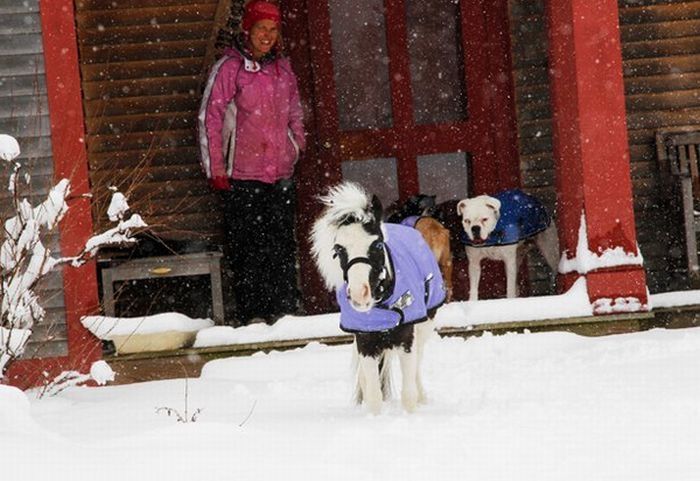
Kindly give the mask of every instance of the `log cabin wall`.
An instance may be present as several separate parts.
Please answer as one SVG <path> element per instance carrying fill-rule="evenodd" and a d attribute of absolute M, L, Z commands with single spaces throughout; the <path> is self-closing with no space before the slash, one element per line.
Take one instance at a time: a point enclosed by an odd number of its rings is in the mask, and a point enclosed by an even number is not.
<path fill-rule="evenodd" d="M 685 262 L 680 223 L 666 210 L 667 198 L 659 182 L 654 134 L 657 129 L 685 125 L 700 125 L 700 1 L 658 0 L 620 0 L 619 5 L 630 151 L 635 213 L 640 248 L 645 259 L 648 286 L 652 293 L 688 288 L 688 275 L 684 268 Z M 510 0 L 510 11 L 522 181 L 526 190 L 541 197 L 551 208 L 555 208 L 556 198 L 551 133 L 551 111 L 549 94 L 545 0 Z M 533 295 L 550 292 L 550 277 L 539 258 L 531 256 L 530 273 Z"/>
<path fill-rule="evenodd" d="M 551 212 L 555 212 L 556 198 L 551 132 L 551 114 L 547 65 L 546 24 L 544 14 L 545 0 L 513 0 L 508 4 L 510 9 L 513 74 L 516 93 L 516 113 L 518 125 L 518 141 L 521 170 L 521 180 L 523 189 L 540 198 Z M 528 265 L 531 295 L 552 294 L 551 277 L 543 260 L 530 253 Z"/>
<path fill-rule="evenodd" d="M 217 0 L 76 0 L 76 14 L 87 133 L 87 143 L 92 189 L 97 196 L 93 217 L 99 229 L 104 223 L 107 197 L 105 188 L 113 184 L 129 196 L 132 208 L 163 236 L 180 240 L 205 239 L 219 241 L 222 235 L 221 208 L 218 198 L 211 193 L 199 165 L 196 135 L 196 118 L 204 80 L 213 58 L 212 32 L 230 3 Z"/>
<path fill-rule="evenodd" d="M 52 145 L 44 65 L 41 23 L 38 0 L 28 0 L 20 2 L 12 0 L 0 0 L 0 133 L 11 135 L 20 143 L 21 153 L 17 160 L 25 166 L 23 171 L 31 175 L 31 185 L 20 182 L 19 189 L 21 196 L 26 196 L 34 206 L 43 201 L 54 182 Z M 35 290 L 46 313 L 44 321 L 34 326 L 32 338 L 23 355 L 24 358 L 41 358 L 63 356 L 68 353 L 65 307 L 62 270 L 58 269 L 51 273 L 41 281 Z M 0 215 L 2 222 L 14 213 L 12 196 L 7 189 L 10 170 L 10 165 L 3 161 L 0 177 Z M 55 256 L 60 256 L 59 232 L 55 230 L 42 240 Z M 0 233 L 0 242 L 4 241 L 4 234 Z"/>
<path fill-rule="evenodd" d="M 97 195 L 95 223 L 104 222 L 104 186 L 115 185 L 130 195 L 133 207 L 144 215 L 147 221 L 171 237 L 221 239 L 221 206 L 209 190 L 198 165 L 195 120 L 205 74 L 212 61 L 211 53 L 213 26 L 229 13 L 221 7 L 229 2 L 213 0 L 76 0 L 76 8 L 88 138 L 87 143 L 93 189 Z M 679 225 L 669 225 L 663 197 L 659 190 L 653 132 L 660 127 L 700 123 L 697 83 L 700 71 L 700 1 L 619 0 L 631 154 L 638 238 L 645 260 L 650 289 L 655 292 L 686 287 L 686 277 L 680 236 L 658 234 L 679 231 Z M 556 206 L 551 140 L 551 115 L 547 69 L 547 41 L 544 12 L 545 0 L 509 0 L 522 181 L 524 189 L 541 197 L 553 210 Z M 552 293 L 552 279 L 539 256 L 533 254 L 530 264 L 531 294 Z"/>

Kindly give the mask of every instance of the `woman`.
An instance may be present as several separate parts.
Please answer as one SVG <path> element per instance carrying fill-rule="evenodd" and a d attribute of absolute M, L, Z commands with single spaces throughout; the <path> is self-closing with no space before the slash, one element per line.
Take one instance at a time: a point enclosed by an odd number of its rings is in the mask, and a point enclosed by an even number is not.
<path fill-rule="evenodd" d="M 253 0 L 246 5 L 242 19 L 242 32 L 213 67 L 206 86 L 199 114 L 199 136 L 203 167 L 213 189 L 222 192 L 224 199 L 228 249 L 227 264 L 232 271 L 237 320 L 239 324 L 264 321 L 270 323 L 282 315 L 296 311 L 298 299 L 296 272 L 296 246 L 294 234 L 295 187 L 292 178 L 294 166 L 305 145 L 302 114 L 296 79 L 288 59 L 281 55 L 280 14 L 278 7 L 269 1 Z"/>

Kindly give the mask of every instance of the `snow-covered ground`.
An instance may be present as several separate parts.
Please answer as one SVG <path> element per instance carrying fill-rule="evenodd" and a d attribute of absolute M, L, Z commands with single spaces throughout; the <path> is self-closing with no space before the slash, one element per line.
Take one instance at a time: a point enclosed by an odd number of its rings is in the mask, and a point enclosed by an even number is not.
<path fill-rule="evenodd" d="M 566 333 L 520 334 L 463 339 L 435 337 L 428 343 L 423 374 L 431 401 L 410 415 L 403 412 L 397 399 L 388 403 L 380 416 L 372 416 L 351 403 L 351 346 L 310 345 L 303 349 L 212 361 L 206 365 L 199 379 L 181 379 L 119 386 L 70 388 L 53 397 L 36 399 L 36 393 L 0 386 L 0 478 L 4 481 L 41 480 L 76 480 L 88 475 L 103 480 L 333 480 L 586 480 L 697 480 L 700 467 L 700 329 L 660 330 L 600 338 L 586 338 Z M 188 418 L 200 408 L 196 422 L 182 423 L 156 408 L 169 407 L 184 415 L 187 400 Z"/>

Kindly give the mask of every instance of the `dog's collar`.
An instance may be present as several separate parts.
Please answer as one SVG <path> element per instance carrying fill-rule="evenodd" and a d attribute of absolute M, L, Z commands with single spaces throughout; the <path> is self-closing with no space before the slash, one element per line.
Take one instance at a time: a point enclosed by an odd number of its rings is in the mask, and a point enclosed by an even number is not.
<path fill-rule="evenodd" d="M 466 232 L 462 231 L 460 234 L 460 239 L 463 244 L 471 247 L 478 248 L 513 245 L 531 238 L 545 230 L 548 227 L 546 226 L 538 230 L 529 232 L 527 236 L 517 236 L 509 238 L 503 230 L 493 231 L 485 241 L 481 243 L 474 243 L 469 237 Z"/>
<path fill-rule="evenodd" d="M 485 247 L 500 246 L 515 244 L 532 236 L 529 236 L 523 239 L 518 238 L 507 242 L 504 230 L 498 229 L 500 230 L 494 230 L 483 242 L 475 243 L 464 230 L 460 234 L 460 239 L 463 244 L 466 245 L 477 248 Z M 537 233 L 532 234 L 533 236 Z"/>

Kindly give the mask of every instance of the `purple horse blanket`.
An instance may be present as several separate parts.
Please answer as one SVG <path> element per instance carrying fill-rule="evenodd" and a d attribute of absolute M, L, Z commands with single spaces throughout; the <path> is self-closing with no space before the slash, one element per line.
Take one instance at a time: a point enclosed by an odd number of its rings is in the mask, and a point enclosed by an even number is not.
<path fill-rule="evenodd" d="M 336 290 L 336 298 L 341 310 L 340 326 L 343 331 L 355 333 L 366 332 L 378 332 L 390 330 L 404 324 L 419 323 L 427 320 L 434 315 L 434 311 L 444 303 L 446 295 L 442 277 L 436 259 L 420 233 L 413 228 L 395 224 L 384 224 L 386 235 L 385 243 L 394 273 L 394 288 L 389 298 L 366 312 L 355 311 L 347 297 L 347 282 Z"/>

